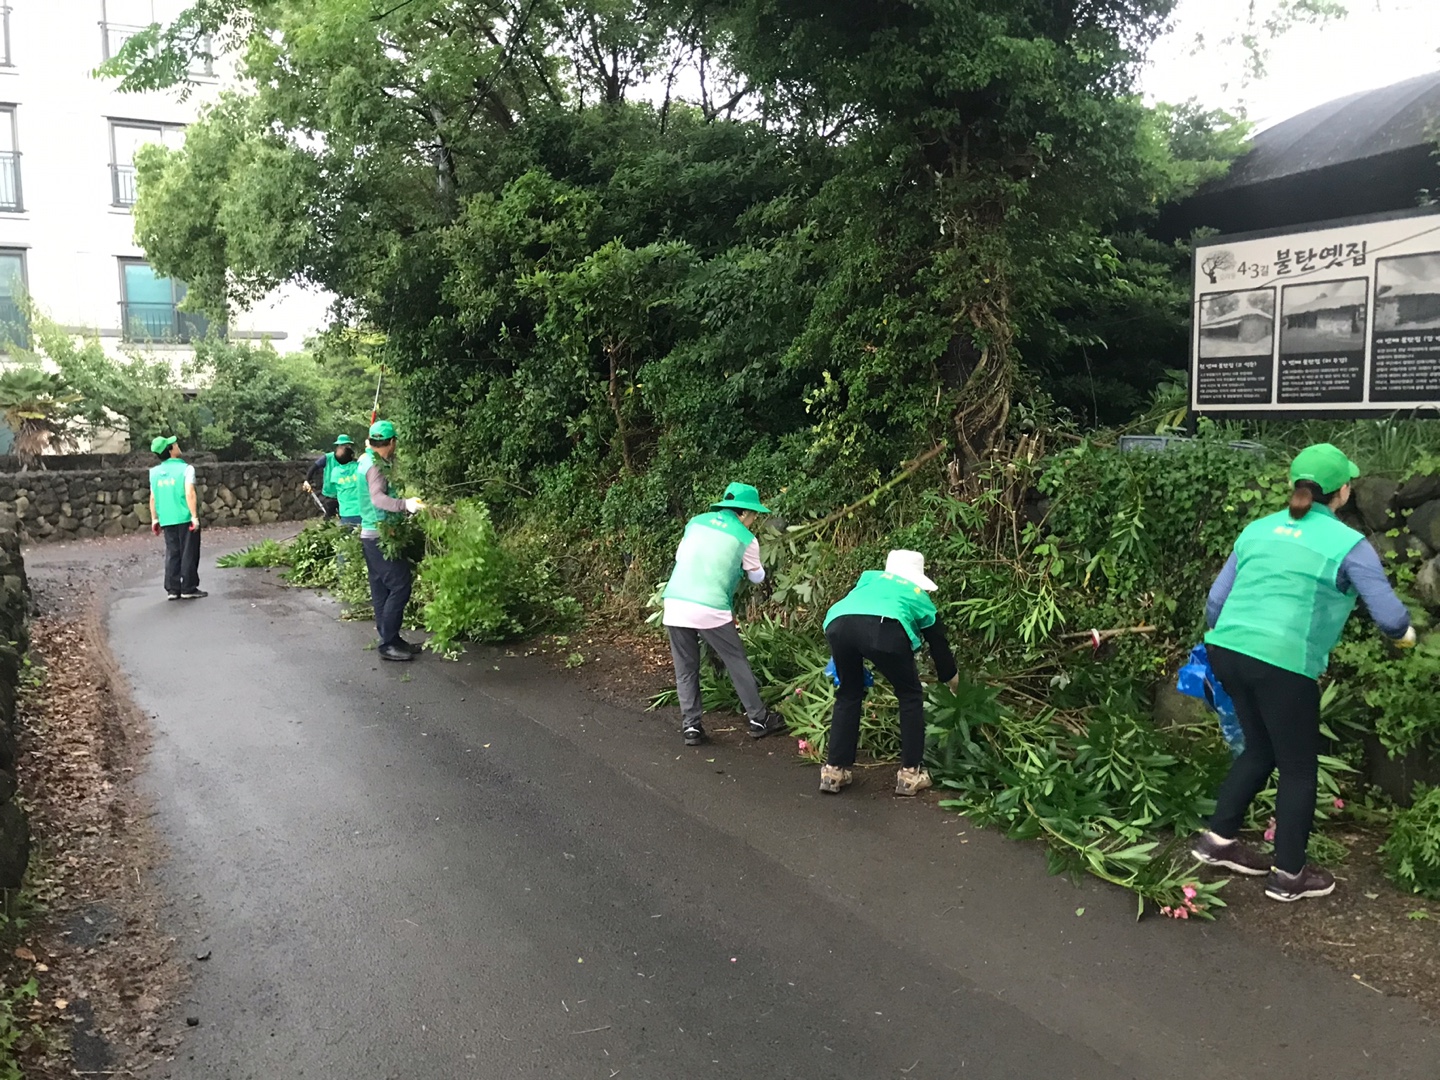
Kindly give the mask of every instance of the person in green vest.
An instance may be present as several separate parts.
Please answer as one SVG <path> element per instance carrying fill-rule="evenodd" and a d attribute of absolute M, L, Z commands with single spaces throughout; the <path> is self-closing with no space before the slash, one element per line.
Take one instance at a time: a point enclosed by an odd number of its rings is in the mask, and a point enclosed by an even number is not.
<path fill-rule="evenodd" d="M 1243 530 L 1209 594 L 1205 642 L 1212 670 L 1233 702 L 1246 744 L 1222 784 L 1209 828 L 1195 839 L 1191 852 L 1198 861 L 1266 879 L 1266 896 L 1283 903 L 1328 895 L 1335 887 L 1334 876 L 1305 861 L 1317 796 L 1320 735 L 1320 693 L 1318 681 L 1359 597 L 1380 632 L 1403 648 L 1416 642 L 1409 613 L 1391 588 L 1375 550 L 1362 535 L 1339 520 L 1335 514 L 1348 500 L 1359 468 L 1333 444 L 1317 444 L 1304 449 L 1291 463 L 1289 508 L 1257 520 Z M 1279 767 L 1274 854 L 1268 857 L 1238 839 L 1250 803 Z"/>
<path fill-rule="evenodd" d="M 165 545 L 164 587 L 169 600 L 205 598 L 208 594 L 199 588 L 199 568 L 201 538 L 195 470 L 182 459 L 177 437 L 156 436 L 150 447 L 161 461 L 149 470 L 151 526 L 155 535 L 164 535 Z"/>
<path fill-rule="evenodd" d="M 765 579 L 758 542 L 751 530 L 761 514 L 769 513 L 751 484 L 731 483 L 720 500 L 688 522 L 676 553 L 675 566 L 664 591 L 663 623 L 668 630 L 681 712 L 683 740 L 688 747 L 702 744 L 707 737 L 702 724 L 703 706 L 699 682 L 701 639 L 706 643 L 724 664 L 748 717 L 748 734 L 759 739 L 783 729 L 783 719 L 764 705 L 733 615 L 733 597 L 742 577 L 757 585 Z"/>
<path fill-rule="evenodd" d="M 355 456 L 353 440 L 347 433 L 336 438 L 333 450 L 316 459 L 307 472 L 304 489 L 313 494 L 315 480 L 319 477 L 321 484 L 320 492 L 325 504 L 325 517 L 338 516 L 342 527 L 355 528 L 361 525 L 357 474 L 358 462 Z"/>
<path fill-rule="evenodd" d="M 386 558 L 380 544 L 380 525 L 386 518 L 401 514 L 414 514 L 424 506 L 418 498 L 398 498 L 391 482 L 391 472 L 397 444 L 395 425 L 387 420 L 379 420 L 370 427 L 367 441 L 368 449 L 359 459 L 356 472 L 362 548 L 364 553 L 379 641 L 379 655 L 387 661 L 410 661 L 419 650 L 419 646 L 406 641 L 401 635 L 404 611 L 411 595 L 413 570 L 408 560 Z"/>
<path fill-rule="evenodd" d="M 839 681 L 831 722 L 826 764 L 821 769 L 820 792 L 837 793 L 851 782 L 857 753 L 862 706 L 866 691 L 865 665 L 868 660 L 891 684 L 898 699 L 901 736 L 901 767 L 896 774 L 896 794 L 911 797 L 933 785 L 923 765 L 925 741 L 924 693 L 915 656 L 923 644 L 929 645 L 939 680 L 955 689 L 959 683 L 955 660 L 930 593 L 938 587 L 925 573 L 923 553 L 906 550 L 889 551 L 884 571 L 865 571 L 854 588 L 827 611 L 823 627 Z"/>

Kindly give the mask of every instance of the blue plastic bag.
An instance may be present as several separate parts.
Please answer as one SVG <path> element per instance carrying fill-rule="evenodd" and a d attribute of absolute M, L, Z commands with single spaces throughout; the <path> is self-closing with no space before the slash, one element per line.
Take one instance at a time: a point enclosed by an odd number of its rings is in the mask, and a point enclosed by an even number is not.
<path fill-rule="evenodd" d="M 1244 737 L 1232 700 L 1224 690 L 1210 665 L 1204 644 L 1194 647 L 1187 662 L 1180 670 L 1177 677 L 1177 690 L 1182 694 L 1203 700 L 1218 716 L 1223 738 L 1235 757 L 1244 751 Z"/>
<path fill-rule="evenodd" d="M 826 675 L 830 678 L 832 684 L 838 687 L 840 683 L 834 660 L 832 656 L 824 670 Z M 874 683 L 873 675 L 868 667 L 864 667 L 864 680 L 866 688 L 873 687 Z"/>

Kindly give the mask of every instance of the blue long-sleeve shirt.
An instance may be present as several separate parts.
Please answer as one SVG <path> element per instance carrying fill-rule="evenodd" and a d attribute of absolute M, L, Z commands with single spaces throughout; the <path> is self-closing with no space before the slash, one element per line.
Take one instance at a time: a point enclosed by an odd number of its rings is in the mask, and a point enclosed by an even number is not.
<path fill-rule="evenodd" d="M 1376 551 L 1367 541 L 1355 545 L 1343 560 L 1337 574 L 1337 586 L 1342 592 L 1352 589 L 1358 593 L 1377 628 L 1390 639 L 1398 639 L 1404 636 L 1411 624 L 1409 612 L 1393 591 Z M 1238 556 L 1233 550 L 1209 592 L 1206 608 L 1207 625 L 1211 630 L 1216 627 L 1221 611 L 1234 585 L 1238 570 Z"/>

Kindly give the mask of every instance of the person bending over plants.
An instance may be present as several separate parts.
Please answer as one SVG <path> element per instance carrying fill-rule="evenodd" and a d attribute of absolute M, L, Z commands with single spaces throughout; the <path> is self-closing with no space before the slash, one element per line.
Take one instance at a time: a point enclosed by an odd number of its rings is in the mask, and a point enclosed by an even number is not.
<path fill-rule="evenodd" d="M 955 690 L 959 682 L 955 661 L 931 596 L 938 586 L 924 573 L 924 556 L 916 551 L 892 550 L 888 554 L 884 571 L 864 571 L 853 590 L 828 610 L 824 626 L 839 681 L 828 740 L 828 761 L 821 769 L 820 792 L 837 793 L 850 782 L 857 752 L 862 704 L 866 693 L 865 666 L 867 659 L 891 683 L 899 703 L 902 758 L 896 781 L 896 795 L 912 796 L 933 785 L 928 772 L 922 767 L 925 741 L 924 695 L 915 657 L 923 642 L 929 645 L 939 679 Z"/>
<path fill-rule="evenodd" d="M 1267 875 L 1266 897 L 1283 902 L 1326 896 L 1335 889 L 1334 875 L 1305 861 L 1317 796 L 1320 694 L 1318 681 L 1359 597 L 1379 630 L 1403 648 L 1417 640 L 1408 612 L 1389 585 L 1377 554 L 1360 533 L 1339 521 L 1335 512 L 1347 503 L 1359 468 L 1333 444 L 1317 444 L 1304 449 L 1292 462 L 1289 508 L 1256 521 L 1243 530 L 1208 597 L 1206 646 L 1212 668 L 1234 704 L 1246 745 L 1221 786 L 1210 828 L 1196 837 L 1191 854 L 1199 861 L 1251 876 Z M 1250 803 L 1279 766 L 1273 861 L 1236 838 Z"/>

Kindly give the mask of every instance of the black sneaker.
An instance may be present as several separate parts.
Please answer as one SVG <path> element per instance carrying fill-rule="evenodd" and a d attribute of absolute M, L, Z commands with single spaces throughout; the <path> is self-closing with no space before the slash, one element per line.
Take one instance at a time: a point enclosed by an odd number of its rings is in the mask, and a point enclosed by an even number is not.
<path fill-rule="evenodd" d="M 786 730 L 786 724 L 782 716 L 777 712 L 769 711 L 763 721 L 751 720 L 748 725 L 748 733 L 752 739 L 758 739 Z"/>
<path fill-rule="evenodd" d="M 1192 845 L 1191 854 L 1196 860 L 1207 865 L 1221 867 L 1247 876 L 1264 876 L 1271 871 L 1271 862 L 1269 857 L 1258 852 L 1248 845 L 1238 840 L 1224 840 L 1207 831 L 1198 835 Z"/>
<path fill-rule="evenodd" d="M 198 589 L 193 589 L 180 594 L 180 599 L 196 599 L 208 597 L 208 592 Z"/>
<path fill-rule="evenodd" d="M 397 638 L 392 644 L 398 648 L 407 650 L 413 655 L 420 655 L 424 647 L 419 643 L 410 642 L 402 638 Z"/>
<path fill-rule="evenodd" d="M 1298 874 L 1291 874 L 1272 868 L 1267 881 L 1265 894 L 1268 898 L 1282 902 L 1293 902 L 1308 898 L 1317 898 L 1329 895 L 1334 891 L 1336 883 L 1332 873 L 1307 864 Z"/>
<path fill-rule="evenodd" d="M 377 651 L 381 658 L 388 661 L 407 662 L 414 659 L 414 654 L 407 648 L 402 648 L 392 644 L 387 644 L 379 647 Z"/>
<path fill-rule="evenodd" d="M 702 725 L 696 724 L 683 729 L 683 734 L 684 744 L 687 746 L 698 746 L 705 742 L 707 737 Z"/>

